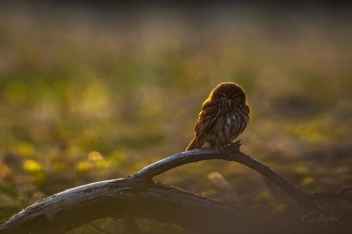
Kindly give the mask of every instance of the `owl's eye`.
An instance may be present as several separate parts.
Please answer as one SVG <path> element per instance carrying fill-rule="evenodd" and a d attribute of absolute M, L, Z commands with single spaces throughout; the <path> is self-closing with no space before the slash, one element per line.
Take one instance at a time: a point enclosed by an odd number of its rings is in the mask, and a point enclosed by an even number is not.
<path fill-rule="evenodd" d="M 227 98 L 223 95 L 221 95 L 221 99 L 224 100 Z"/>
<path fill-rule="evenodd" d="M 233 98 L 233 100 L 237 100 L 238 99 L 238 95 L 235 95 Z"/>

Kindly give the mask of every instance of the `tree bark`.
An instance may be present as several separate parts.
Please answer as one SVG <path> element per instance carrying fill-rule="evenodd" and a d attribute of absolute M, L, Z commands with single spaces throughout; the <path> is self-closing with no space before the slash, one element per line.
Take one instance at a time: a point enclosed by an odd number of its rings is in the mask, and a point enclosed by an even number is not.
<path fill-rule="evenodd" d="M 216 233 L 237 231 L 244 232 L 252 231 L 258 227 L 252 225 L 255 223 L 259 225 L 268 226 L 264 219 L 253 215 L 249 212 L 211 199 L 159 183 L 151 182 L 144 182 L 129 178 L 125 178 L 94 183 L 78 187 L 56 194 L 41 201 L 29 207 L 15 215 L 7 222 L 0 227 L 0 232 L 9 234 L 18 233 L 64 233 L 91 221 L 108 217 L 115 217 L 121 219 L 127 214 L 135 218 L 143 218 L 152 219 L 159 222 L 176 224 L 196 231 L 200 233 Z"/>
<path fill-rule="evenodd" d="M 280 230 L 281 225 L 270 222 L 252 214 L 249 211 L 231 206 L 218 201 L 186 191 L 159 183 L 155 183 L 152 179 L 156 176 L 176 167 L 186 164 L 203 160 L 216 159 L 239 162 L 257 171 L 279 186 L 301 205 L 311 210 L 317 210 L 317 205 L 313 200 L 322 199 L 339 199 L 352 202 L 352 196 L 345 192 L 352 190 L 351 186 L 336 192 L 305 193 L 276 172 L 264 164 L 239 151 L 240 141 L 225 147 L 225 151 L 219 154 L 213 149 L 202 149 L 183 152 L 166 158 L 148 166 L 131 176 L 125 178 L 98 182 L 70 189 L 54 195 L 32 205 L 13 216 L 6 222 L 0 226 L 0 233 L 10 234 L 17 233 L 63 233 L 95 220 L 109 217 L 113 217 L 121 219 L 125 217 L 144 218 L 150 219 L 164 223 L 176 224 L 200 233 L 230 233 L 237 232 L 241 233 L 274 232 L 273 228 Z"/>

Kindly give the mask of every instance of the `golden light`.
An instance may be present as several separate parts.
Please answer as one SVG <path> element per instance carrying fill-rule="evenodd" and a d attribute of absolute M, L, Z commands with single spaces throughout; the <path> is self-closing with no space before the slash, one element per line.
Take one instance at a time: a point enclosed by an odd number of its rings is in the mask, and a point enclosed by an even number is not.
<path fill-rule="evenodd" d="M 88 155 L 88 160 L 90 161 L 94 161 L 103 159 L 102 155 L 98 152 L 96 151 L 91 151 Z"/>

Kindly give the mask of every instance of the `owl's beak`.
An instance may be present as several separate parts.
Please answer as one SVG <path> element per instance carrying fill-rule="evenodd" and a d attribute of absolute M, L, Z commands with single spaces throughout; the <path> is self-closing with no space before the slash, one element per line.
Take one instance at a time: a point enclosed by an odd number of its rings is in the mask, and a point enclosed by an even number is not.
<path fill-rule="evenodd" d="M 231 101 L 233 100 L 229 99 L 228 100 L 229 105 L 231 108 Z"/>

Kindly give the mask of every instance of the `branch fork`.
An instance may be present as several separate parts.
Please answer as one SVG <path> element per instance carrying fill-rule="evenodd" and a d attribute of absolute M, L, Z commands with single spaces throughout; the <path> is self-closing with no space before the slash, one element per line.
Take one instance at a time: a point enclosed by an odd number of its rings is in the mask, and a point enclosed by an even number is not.
<path fill-rule="evenodd" d="M 246 210 L 228 205 L 218 201 L 186 191 L 152 181 L 154 177 L 174 168 L 186 164 L 205 160 L 216 159 L 238 162 L 258 172 L 272 181 L 287 193 L 300 205 L 310 210 L 319 210 L 319 206 L 314 201 L 320 199 L 333 199 L 344 200 L 352 203 L 352 196 L 346 192 L 352 191 L 352 186 L 344 188 L 336 192 L 323 192 L 305 193 L 285 178 L 266 165 L 240 151 L 241 142 L 237 141 L 225 147 L 224 152 L 218 153 L 212 148 L 203 148 L 179 153 L 156 162 L 125 178 L 103 181 L 76 187 L 51 196 L 30 206 L 16 214 L 0 226 L 0 234 L 21 233 L 55 233 L 64 233 L 82 225 L 101 218 L 112 217 L 125 220 L 129 227 L 134 226 L 131 220 L 135 218 L 146 218 L 165 223 L 173 223 L 201 233 L 238 232 L 255 233 L 259 230 L 271 231 L 276 230 L 280 224 L 276 224 L 257 216 Z"/>

